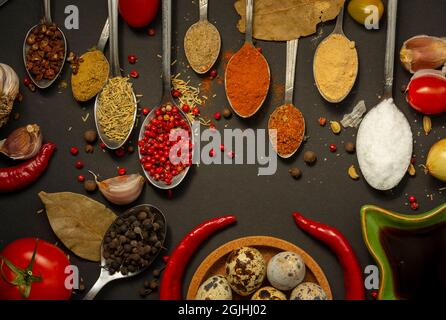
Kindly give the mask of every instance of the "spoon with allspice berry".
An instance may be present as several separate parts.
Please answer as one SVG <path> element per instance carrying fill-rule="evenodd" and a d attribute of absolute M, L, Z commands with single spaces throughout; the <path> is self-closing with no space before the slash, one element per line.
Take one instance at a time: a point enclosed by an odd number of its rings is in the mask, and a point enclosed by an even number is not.
<path fill-rule="evenodd" d="M 268 128 L 270 141 L 274 149 L 280 157 L 285 159 L 293 156 L 299 148 L 304 140 L 305 128 L 305 120 L 300 110 L 294 106 L 293 102 L 294 90 L 295 74 L 299 39 L 287 41 L 286 81 L 285 88 L 285 95 L 284 104 L 276 108 L 269 118 Z"/>
<path fill-rule="evenodd" d="M 134 207 L 127 211 L 121 216 L 114 221 L 105 234 L 101 246 L 101 271 L 98 280 L 85 296 L 83 300 L 93 300 L 101 289 L 109 282 L 116 280 L 135 276 L 148 269 L 158 256 L 163 247 L 167 232 L 167 222 L 163 213 L 157 208 L 151 205 L 144 204 Z"/>

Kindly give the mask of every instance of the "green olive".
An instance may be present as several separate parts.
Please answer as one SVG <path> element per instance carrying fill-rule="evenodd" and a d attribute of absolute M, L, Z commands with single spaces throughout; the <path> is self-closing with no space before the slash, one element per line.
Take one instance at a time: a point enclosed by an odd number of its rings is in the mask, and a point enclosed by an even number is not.
<path fill-rule="evenodd" d="M 367 6 L 375 6 L 378 11 L 379 19 L 381 19 L 383 15 L 384 11 L 384 6 L 382 0 L 351 0 L 348 5 L 348 11 L 350 15 L 353 19 L 359 23 L 364 25 L 368 17 L 374 14 L 375 10 L 368 10 Z"/>

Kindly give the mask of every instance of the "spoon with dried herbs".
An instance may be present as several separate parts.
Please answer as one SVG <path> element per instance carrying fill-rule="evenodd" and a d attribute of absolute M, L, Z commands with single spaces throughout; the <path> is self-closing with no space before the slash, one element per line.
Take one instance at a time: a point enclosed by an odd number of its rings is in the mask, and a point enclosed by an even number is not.
<path fill-rule="evenodd" d="M 51 5 L 50 0 L 43 0 L 44 15 L 42 22 L 32 27 L 26 35 L 23 47 L 23 58 L 26 70 L 30 78 L 37 87 L 41 89 L 45 89 L 52 85 L 61 73 L 66 58 L 67 50 L 67 42 L 64 34 L 58 26 L 52 21 L 51 14 Z"/>
<path fill-rule="evenodd" d="M 274 149 L 281 158 L 289 158 L 294 155 L 301 145 L 304 139 L 305 129 L 305 120 L 300 110 L 293 105 L 295 75 L 298 47 L 298 39 L 287 42 L 286 82 L 285 87 L 285 95 L 284 104 L 276 108 L 274 112 L 270 116 L 268 125 L 270 141 Z"/>
<path fill-rule="evenodd" d="M 270 85 L 270 69 L 267 61 L 260 51 L 253 45 L 253 8 L 254 4 L 253 0 L 246 0 L 246 20 L 245 43 L 241 49 L 231 57 L 227 65 L 225 75 L 225 89 L 228 100 L 231 107 L 237 115 L 243 118 L 248 118 L 254 115 L 260 109 L 264 102 L 268 93 Z"/>
<path fill-rule="evenodd" d="M 147 116 L 142 124 L 139 136 L 138 147 L 140 162 L 144 170 L 144 174 L 152 185 L 160 189 L 166 190 L 174 188 L 180 184 L 186 176 L 191 166 L 193 151 L 189 146 L 193 145 L 194 139 L 189 119 L 182 109 L 175 105 L 171 92 L 171 54 L 172 4 L 171 0 L 165 0 L 162 7 L 163 23 L 163 94 L 161 104 L 153 109 Z M 170 139 L 173 135 L 179 137 L 184 144 L 182 145 L 187 147 L 187 151 L 181 146 L 181 157 L 175 160 L 171 156 L 170 151 L 178 144 L 172 145 Z M 157 151 L 159 159 L 152 157 L 151 149 Z M 149 164 L 149 158 L 153 159 Z"/>
<path fill-rule="evenodd" d="M 221 47 L 221 39 L 220 34 L 216 27 L 208 21 L 208 0 L 200 0 L 199 5 L 200 17 L 199 21 L 190 26 L 186 33 L 184 41 L 184 50 L 189 63 L 196 73 L 201 74 L 208 72 L 215 63 L 219 55 Z"/>
<path fill-rule="evenodd" d="M 108 283 L 114 280 L 136 276 L 147 269 L 155 260 L 163 248 L 164 243 L 167 231 L 167 222 L 162 212 L 156 207 L 149 205 L 139 205 L 127 211 L 121 216 L 116 219 L 105 234 L 101 247 L 101 272 L 98 280 L 86 295 L 83 300 L 90 300 L 94 299 L 98 292 Z"/>
<path fill-rule="evenodd" d="M 118 32 L 118 0 L 108 0 L 108 8 L 110 27 L 110 55 L 111 77 L 96 98 L 94 110 L 96 127 L 100 138 L 107 148 L 114 150 L 118 149 L 123 146 L 128 139 L 134 127 L 137 113 L 137 100 L 132 85 L 127 77 L 122 77 L 119 61 Z"/>
<path fill-rule="evenodd" d="M 330 103 L 338 103 L 344 100 L 351 91 L 356 81 L 358 70 L 358 55 L 354 41 L 350 41 L 345 35 L 343 29 L 344 5 L 342 5 L 339 13 L 334 31 L 325 39 L 321 42 L 316 50 L 313 65 L 313 71 L 316 85 L 322 97 Z"/>

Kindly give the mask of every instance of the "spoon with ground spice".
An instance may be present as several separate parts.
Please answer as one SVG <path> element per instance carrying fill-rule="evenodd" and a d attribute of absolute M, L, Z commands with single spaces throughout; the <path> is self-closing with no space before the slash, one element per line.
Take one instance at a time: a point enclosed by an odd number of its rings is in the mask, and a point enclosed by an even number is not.
<path fill-rule="evenodd" d="M 106 83 L 109 77 L 110 66 L 107 59 L 103 53 L 107 42 L 108 42 L 110 30 L 109 20 L 107 19 L 102 31 L 98 42 L 96 46 L 80 56 L 79 61 L 72 65 L 72 73 L 71 80 L 72 92 L 75 99 L 80 102 L 84 102 L 90 100 L 98 94 Z"/>
<path fill-rule="evenodd" d="M 43 0 L 44 16 L 42 22 L 30 28 L 25 37 L 23 48 L 23 58 L 27 72 L 34 85 L 41 89 L 45 89 L 51 86 L 59 76 L 63 68 L 65 62 L 67 51 L 67 43 L 65 35 L 59 27 L 52 21 L 51 12 L 51 4 L 50 0 Z"/>
<path fill-rule="evenodd" d="M 313 65 L 313 71 L 316 85 L 322 97 L 330 103 L 338 103 L 344 100 L 351 91 L 356 81 L 358 70 L 358 56 L 354 41 L 350 41 L 344 34 L 343 27 L 344 5 L 340 9 L 334 31 L 328 37 L 321 42 L 316 50 Z"/>
<path fill-rule="evenodd" d="M 137 112 L 137 100 L 131 84 L 128 77 L 122 77 L 119 59 L 118 30 L 118 4 L 119 0 L 108 0 L 108 8 L 110 27 L 110 54 L 111 76 L 101 91 L 96 97 L 94 111 L 96 127 L 100 138 L 107 148 L 114 150 L 121 148 L 128 139 L 133 129 L 135 123 Z"/>
<path fill-rule="evenodd" d="M 284 104 L 276 108 L 274 112 L 270 116 L 268 125 L 270 141 L 274 149 L 280 157 L 285 159 L 293 156 L 299 148 L 304 140 L 305 128 L 305 120 L 300 110 L 293 105 L 295 74 L 299 39 L 287 41 L 287 51 L 286 74 L 285 93 Z"/>
<path fill-rule="evenodd" d="M 174 188 L 180 184 L 186 176 L 190 168 L 194 150 L 190 151 L 185 162 L 177 163 L 171 160 L 174 148 L 178 146 L 178 142 L 170 141 L 177 132 L 179 138 L 183 131 L 187 136 L 181 136 L 183 144 L 189 146 L 194 144 L 194 136 L 189 118 L 176 104 L 172 96 L 171 79 L 171 52 L 172 48 L 171 44 L 172 28 L 172 0 L 163 0 L 162 7 L 163 43 L 163 53 L 162 57 L 163 73 L 163 92 L 161 103 L 152 109 L 142 123 L 139 136 L 138 146 L 140 161 L 146 177 L 151 184 L 156 187 L 163 190 L 169 190 Z M 155 154 L 151 157 L 149 150 L 145 150 L 145 144 L 150 142 L 150 140 L 159 139 L 154 146 L 158 155 L 158 160 Z M 150 173 L 150 170 L 144 162 L 150 157 L 154 160 L 153 167 L 157 166 L 158 172 L 153 177 Z M 162 175 L 168 174 L 172 176 L 166 184 L 165 176 L 162 180 Z M 157 136 L 157 132 L 162 132 L 163 137 Z M 160 157 L 160 152 L 164 152 L 166 156 Z M 176 175 L 172 173 L 173 169 L 177 170 Z M 186 127 L 188 132 L 184 132 L 184 127 Z M 152 137 L 145 135 L 147 134 L 152 135 Z"/>
<path fill-rule="evenodd" d="M 221 47 L 221 39 L 220 34 L 216 27 L 208 21 L 208 0 L 200 0 L 199 5 L 200 19 L 187 30 L 184 41 L 184 50 L 189 63 L 196 73 L 201 74 L 208 72 L 215 63 L 219 55 Z"/>
<path fill-rule="evenodd" d="M 253 10 L 254 0 L 246 0 L 246 18 L 245 43 L 241 49 L 231 57 L 227 65 L 225 75 L 225 88 L 227 97 L 230 105 L 236 114 L 243 118 L 248 118 L 254 115 L 260 109 L 264 102 L 268 93 L 270 84 L 270 69 L 267 61 L 260 51 L 253 45 Z"/>

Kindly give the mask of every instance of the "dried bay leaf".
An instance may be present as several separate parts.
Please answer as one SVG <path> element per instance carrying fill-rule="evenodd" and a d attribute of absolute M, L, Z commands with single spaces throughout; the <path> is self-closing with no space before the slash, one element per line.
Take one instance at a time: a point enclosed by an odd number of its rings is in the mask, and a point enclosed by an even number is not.
<path fill-rule="evenodd" d="M 87 260 L 98 262 L 101 258 L 101 243 L 104 236 L 109 227 L 117 217 L 113 212 L 102 204 L 82 195 L 70 192 L 50 193 L 40 192 L 39 197 L 45 206 L 47 215 L 51 226 L 56 235 L 62 242 L 65 246 L 78 256 Z"/>
<path fill-rule="evenodd" d="M 336 18 L 345 0 L 256 0 L 254 3 L 254 19 L 253 34 L 254 38 L 261 40 L 278 41 L 286 41 L 314 34 L 319 23 Z M 236 26 L 240 32 L 245 33 L 246 0 L 237 0 L 235 3 L 235 9 L 241 18 Z"/>

